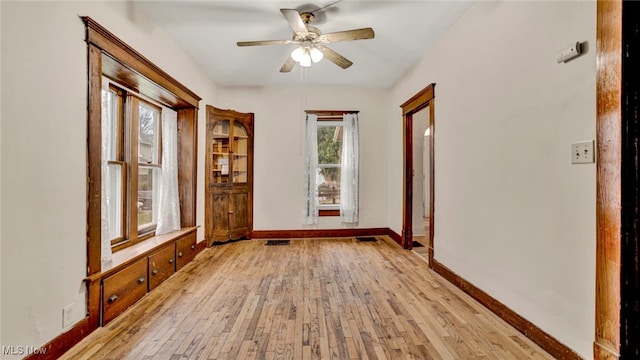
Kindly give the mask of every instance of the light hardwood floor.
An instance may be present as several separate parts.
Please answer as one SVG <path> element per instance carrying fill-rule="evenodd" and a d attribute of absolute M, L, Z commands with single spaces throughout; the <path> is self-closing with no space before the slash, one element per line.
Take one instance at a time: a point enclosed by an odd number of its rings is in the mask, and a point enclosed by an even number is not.
<path fill-rule="evenodd" d="M 290 245 L 266 246 L 264 240 L 247 240 L 206 249 L 192 262 L 108 325 L 95 331 L 68 352 L 62 359 L 408 359 L 553 359 L 549 355 L 503 321 L 428 269 L 426 263 L 412 252 L 404 250 L 387 237 L 378 237 L 378 242 L 359 242 L 352 238 L 292 240 Z"/>
<path fill-rule="evenodd" d="M 425 235 L 413 235 L 413 239 L 424 246 L 415 246 L 415 242 L 412 252 L 413 251 L 419 256 L 428 262 L 428 258 L 429 236 L 429 218 L 424 218 L 423 224 L 425 231 L 424 229 Z"/>

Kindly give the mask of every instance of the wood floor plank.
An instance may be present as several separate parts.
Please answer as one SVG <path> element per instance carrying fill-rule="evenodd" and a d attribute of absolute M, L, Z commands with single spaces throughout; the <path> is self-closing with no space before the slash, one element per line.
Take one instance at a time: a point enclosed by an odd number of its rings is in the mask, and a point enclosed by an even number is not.
<path fill-rule="evenodd" d="M 550 355 L 468 296 L 429 270 L 424 260 L 413 252 L 404 250 L 387 237 L 380 237 L 378 242 L 359 242 L 353 238 L 297 239 L 284 246 L 265 246 L 263 240 L 248 240 L 207 248 L 185 267 L 104 328 L 98 329 L 64 355 L 63 359 L 392 359 L 523 359 L 553 359 Z"/>

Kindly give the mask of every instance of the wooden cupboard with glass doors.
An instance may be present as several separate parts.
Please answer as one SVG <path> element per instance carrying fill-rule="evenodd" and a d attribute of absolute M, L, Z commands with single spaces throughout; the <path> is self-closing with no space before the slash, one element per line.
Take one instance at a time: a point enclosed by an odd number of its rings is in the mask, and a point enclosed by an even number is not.
<path fill-rule="evenodd" d="M 209 246 L 227 241 L 250 238 L 253 227 L 253 131 L 254 113 L 241 113 L 234 110 L 222 109 L 207 105 L 206 156 L 205 236 Z"/>

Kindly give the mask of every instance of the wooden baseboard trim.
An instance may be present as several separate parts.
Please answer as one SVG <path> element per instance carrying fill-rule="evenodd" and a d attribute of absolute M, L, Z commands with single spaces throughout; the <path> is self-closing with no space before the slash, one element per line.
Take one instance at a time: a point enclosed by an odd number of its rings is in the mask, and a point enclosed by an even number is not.
<path fill-rule="evenodd" d="M 268 239 L 277 238 L 310 238 L 333 237 L 373 236 L 378 235 L 388 235 L 389 229 L 387 228 L 351 228 L 349 229 L 314 229 L 292 230 L 254 230 L 252 233 L 252 238 Z"/>
<path fill-rule="evenodd" d="M 207 248 L 207 241 L 205 240 L 201 241 L 196 243 L 196 247 L 195 252 L 196 250 L 196 256 L 205 249 Z"/>
<path fill-rule="evenodd" d="M 402 236 L 391 229 L 389 228 L 387 228 L 387 235 L 399 245 L 402 246 Z"/>
<path fill-rule="evenodd" d="M 430 263 L 432 269 L 437 273 L 469 295 L 489 310 L 497 315 L 557 359 L 582 360 L 581 356 L 535 325 L 485 292 L 459 276 L 450 269 L 433 258 Z"/>
<path fill-rule="evenodd" d="M 35 352 L 25 357 L 25 360 L 47 360 L 51 359 L 54 360 L 59 358 L 70 349 L 93 331 L 90 326 L 88 317 L 79 322 L 66 332 L 61 334 L 46 344 L 42 346 Z"/>

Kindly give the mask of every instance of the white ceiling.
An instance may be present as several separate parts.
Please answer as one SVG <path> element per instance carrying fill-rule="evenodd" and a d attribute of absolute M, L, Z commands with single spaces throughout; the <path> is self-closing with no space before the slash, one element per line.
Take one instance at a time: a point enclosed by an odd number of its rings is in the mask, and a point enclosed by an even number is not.
<path fill-rule="evenodd" d="M 244 47 L 236 47 L 236 41 L 271 40 L 291 40 L 292 30 L 278 9 L 285 8 L 307 11 L 324 7 L 336 0 L 288 1 L 221 1 L 217 0 L 185 1 L 157 1 L 133 1 L 133 10 L 142 12 L 155 24 L 163 29 L 200 64 L 204 67 L 216 84 L 226 86 L 281 86 L 301 84 L 304 79 L 304 85 L 341 86 L 356 86 L 378 88 L 389 88 L 415 64 L 438 39 L 462 14 L 469 7 L 470 1 L 435 1 L 425 0 L 403 1 L 342 0 L 316 13 L 316 19 L 312 24 L 324 33 L 370 27 L 375 31 L 375 39 L 340 42 L 326 45 L 353 62 L 351 67 L 343 69 L 325 59 L 303 70 L 297 64 L 290 73 L 279 73 L 280 68 L 296 45 L 275 45 Z"/>

